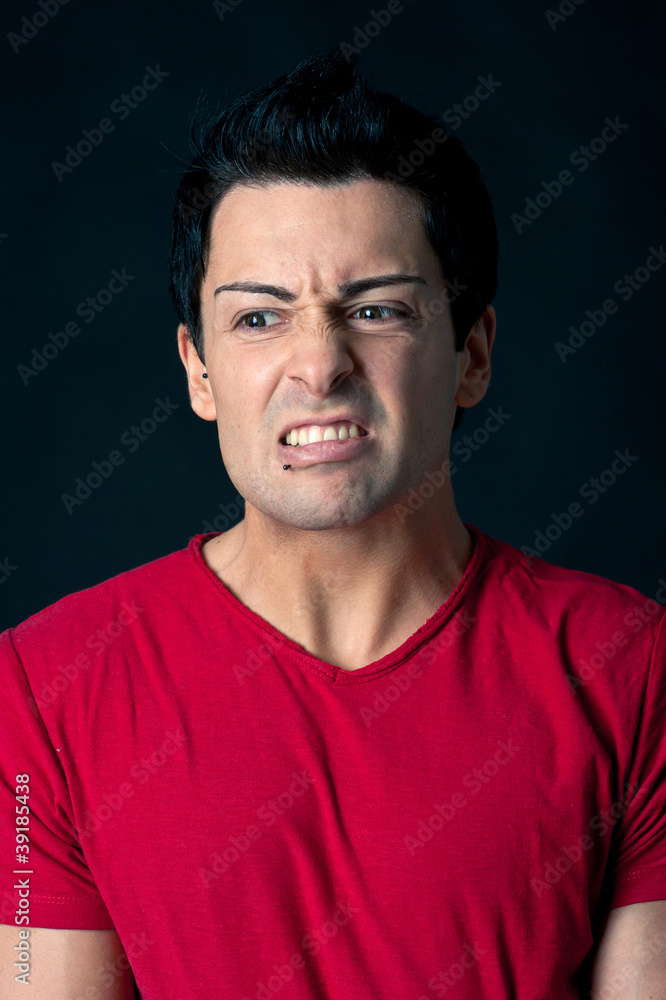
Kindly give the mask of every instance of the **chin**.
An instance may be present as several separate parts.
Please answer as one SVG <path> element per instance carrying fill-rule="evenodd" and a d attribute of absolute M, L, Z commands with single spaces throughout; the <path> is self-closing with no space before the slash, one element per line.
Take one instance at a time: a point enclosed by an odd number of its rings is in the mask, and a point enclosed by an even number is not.
<path fill-rule="evenodd" d="M 255 505 L 262 514 L 288 527 L 306 531 L 320 531 L 354 527 L 370 520 L 379 512 L 375 505 L 370 505 L 366 499 L 364 503 L 342 500 L 337 503 L 329 498 L 325 498 L 318 502 L 314 496 L 303 497 L 296 495 L 289 497 L 284 505 L 277 505 L 261 503 Z"/>

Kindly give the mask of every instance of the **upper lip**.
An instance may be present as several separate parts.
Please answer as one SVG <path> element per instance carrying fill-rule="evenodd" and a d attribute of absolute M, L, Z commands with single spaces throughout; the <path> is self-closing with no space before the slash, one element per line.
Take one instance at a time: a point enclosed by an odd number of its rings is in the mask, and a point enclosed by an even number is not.
<path fill-rule="evenodd" d="M 285 425 L 279 435 L 279 441 L 282 441 L 292 429 L 312 425 L 322 426 L 339 422 L 343 422 L 354 423 L 367 433 L 369 433 L 367 426 L 358 418 L 354 415 L 340 414 L 339 415 L 329 416 L 295 417 L 293 420 Z"/>

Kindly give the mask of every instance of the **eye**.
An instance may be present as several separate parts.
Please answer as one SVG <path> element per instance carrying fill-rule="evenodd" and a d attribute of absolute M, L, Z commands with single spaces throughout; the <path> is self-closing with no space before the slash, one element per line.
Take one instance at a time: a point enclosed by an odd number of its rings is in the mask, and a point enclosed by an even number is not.
<path fill-rule="evenodd" d="M 369 304 L 359 308 L 353 315 L 357 315 L 359 313 L 369 313 L 373 311 L 382 311 L 392 313 L 393 317 L 406 317 L 408 312 L 391 307 L 381 305 Z M 374 317 L 365 315 L 358 318 L 360 318 L 365 321 L 372 321 Z"/>
<path fill-rule="evenodd" d="M 256 310 L 242 315 L 234 327 L 234 329 L 238 327 L 248 329 L 262 329 L 274 324 L 269 324 L 265 322 L 261 322 L 257 323 L 251 322 L 249 324 L 244 322 L 248 317 L 252 318 L 261 317 L 268 315 L 272 315 L 277 316 L 278 314 L 269 310 Z"/>

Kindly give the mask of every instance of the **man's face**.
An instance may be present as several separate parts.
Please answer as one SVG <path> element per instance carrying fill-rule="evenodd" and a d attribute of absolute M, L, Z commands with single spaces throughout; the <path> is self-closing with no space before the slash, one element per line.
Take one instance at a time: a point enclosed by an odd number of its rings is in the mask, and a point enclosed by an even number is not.
<path fill-rule="evenodd" d="M 364 179 L 327 188 L 291 183 L 235 187 L 222 199 L 212 219 L 209 265 L 201 292 L 206 382 L 197 377 L 203 368 L 190 349 L 190 383 L 193 407 L 204 419 L 217 420 L 220 448 L 229 477 L 240 494 L 263 515 L 296 528 L 316 530 L 356 525 L 387 510 L 423 481 L 425 473 L 440 468 L 448 453 L 463 354 L 455 354 L 448 290 L 425 234 L 421 208 L 411 193 L 390 182 Z M 288 431 L 313 425 L 339 427 L 341 422 L 356 422 L 362 433 L 347 440 L 295 445 L 282 444 Z M 339 289 L 344 284 L 387 275 L 405 275 L 414 278 L 360 290 Z M 221 286 L 241 282 L 278 286 L 288 291 L 290 301 L 265 291 L 219 290 Z"/>

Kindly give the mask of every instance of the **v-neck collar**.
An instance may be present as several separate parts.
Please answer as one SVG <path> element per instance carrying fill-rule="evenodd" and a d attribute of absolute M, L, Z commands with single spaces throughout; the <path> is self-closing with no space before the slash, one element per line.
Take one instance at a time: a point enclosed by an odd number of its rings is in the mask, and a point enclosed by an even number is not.
<path fill-rule="evenodd" d="M 224 532 L 199 533 L 192 537 L 188 547 L 190 555 L 197 569 L 236 614 L 242 614 L 258 634 L 265 640 L 267 634 L 275 642 L 285 647 L 285 651 L 303 668 L 338 685 L 360 683 L 376 678 L 393 670 L 405 662 L 441 628 L 445 627 L 458 609 L 483 560 L 486 546 L 484 534 L 473 524 L 464 522 L 472 537 L 474 545 L 469 561 L 457 585 L 443 604 L 409 637 L 398 647 L 377 660 L 354 670 L 349 670 L 329 663 L 311 654 L 299 644 L 281 632 L 237 598 L 207 564 L 202 553 L 202 544 Z"/>

